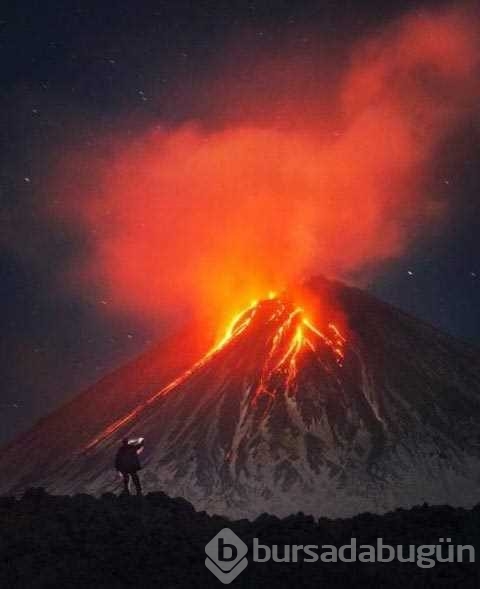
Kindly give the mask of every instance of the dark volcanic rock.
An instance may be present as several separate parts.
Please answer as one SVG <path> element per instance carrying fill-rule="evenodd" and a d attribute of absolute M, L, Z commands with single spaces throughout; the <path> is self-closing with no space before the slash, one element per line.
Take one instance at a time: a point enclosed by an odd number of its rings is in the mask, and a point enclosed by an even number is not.
<path fill-rule="evenodd" d="M 358 544 L 374 544 L 379 536 L 387 544 L 438 544 L 439 538 L 451 537 L 453 544 L 469 544 L 480 548 L 480 506 L 468 510 L 426 505 L 381 515 L 366 513 L 345 520 L 315 519 L 300 513 L 281 519 L 264 513 L 253 521 L 243 520 L 235 521 L 195 511 L 191 504 L 180 498 L 172 499 L 159 491 L 142 497 L 118 497 L 108 494 L 96 499 L 87 495 L 65 496 L 50 496 L 41 489 L 31 489 L 19 500 L 3 498 L 0 502 L 0 586 L 7 588 L 79 588 L 218 587 L 222 586 L 205 566 L 205 546 L 224 526 L 232 529 L 249 547 L 248 566 L 230 586 L 235 587 L 378 587 L 400 588 L 410 587 L 478 587 L 480 580 L 478 565 L 469 563 L 444 563 L 428 569 L 419 568 L 416 564 L 395 562 L 385 563 L 305 563 L 252 563 L 252 541 L 256 536 L 262 544 L 343 545 L 356 536 Z"/>
<path fill-rule="evenodd" d="M 177 371 L 166 370 L 173 357 L 190 347 L 186 335 L 166 343 L 106 378 L 39 423 L 0 452 L 0 494 L 21 494 L 29 486 L 42 486 L 57 494 L 87 493 L 100 495 L 121 485 L 112 463 L 121 439 L 144 436 L 142 483 L 147 492 L 164 488 L 171 496 L 182 495 L 198 509 L 237 518 L 254 518 L 265 511 L 282 517 L 298 510 L 333 517 L 347 517 L 366 511 L 380 513 L 424 503 L 472 507 L 477 502 L 480 471 L 480 352 L 360 290 L 319 278 L 309 285 L 307 300 L 318 311 L 302 308 L 286 296 L 259 301 L 238 317 L 224 342 L 191 364 L 176 361 Z"/>

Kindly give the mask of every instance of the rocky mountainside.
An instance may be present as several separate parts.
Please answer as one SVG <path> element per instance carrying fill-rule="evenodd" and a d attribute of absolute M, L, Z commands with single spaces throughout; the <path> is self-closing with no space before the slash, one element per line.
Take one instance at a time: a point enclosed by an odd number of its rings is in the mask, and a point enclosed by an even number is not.
<path fill-rule="evenodd" d="M 143 436 L 146 441 L 142 478 L 145 488 L 185 497 L 198 508 L 235 517 L 252 517 L 266 511 L 283 516 L 297 511 L 333 516 L 347 516 L 367 510 L 379 512 L 426 502 L 468 506 L 478 502 L 480 477 L 480 357 L 479 352 L 357 289 L 319 278 L 308 284 L 309 297 L 319 300 L 326 311 L 313 318 L 287 296 L 269 298 L 253 304 L 235 319 L 224 339 L 197 362 L 180 361 L 175 376 L 168 374 L 163 361 L 182 340 L 166 342 L 159 351 L 128 365 L 44 420 L 0 453 L 0 493 L 15 492 L 33 484 L 46 486 L 50 491 L 63 493 L 84 492 L 99 493 L 119 487 L 116 473 L 112 470 L 113 456 L 121 438 Z"/>

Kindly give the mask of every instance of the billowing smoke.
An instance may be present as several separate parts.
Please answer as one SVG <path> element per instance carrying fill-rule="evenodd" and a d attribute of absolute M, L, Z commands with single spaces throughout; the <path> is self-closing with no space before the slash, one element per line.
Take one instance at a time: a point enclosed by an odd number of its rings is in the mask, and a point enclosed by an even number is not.
<path fill-rule="evenodd" d="M 120 308 L 146 318 L 184 309 L 221 321 L 244 303 L 317 272 L 344 278 L 401 255 L 417 236 L 446 219 L 447 207 L 426 189 L 438 150 L 449 135 L 470 116 L 478 97 L 478 29 L 471 14 L 457 10 L 409 15 L 349 47 L 349 56 L 332 54 L 318 42 L 318 58 L 291 50 L 288 43 L 274 54 L 253 56 L 238 42 L 214 76 L 210 75 L 196 98 L 204 104 L 206 117 L 174 127 L 158 124 L 133 136 L 122 132 L 105 140 L 101 153 L 74 153 L 65 158 L 60 181 L 69 183 L 63 194 L 71 190 L 73 174 L 89 174 L 66 207 L 68 218 L 86 228 L 91 239 L 90 257 L 74 271 L 88 282 L 105 286 Z"/>

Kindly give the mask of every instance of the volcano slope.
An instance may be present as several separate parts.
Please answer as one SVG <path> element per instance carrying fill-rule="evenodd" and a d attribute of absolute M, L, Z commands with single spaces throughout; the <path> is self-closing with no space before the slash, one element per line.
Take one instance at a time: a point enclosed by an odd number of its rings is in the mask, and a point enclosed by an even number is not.
<path fill-rule="evenodd" d="M 480 357 L 479 352 L 357 289 L 320 278 L 308 283 L 309 297 L 322 301 L 322 308 L 332 310 L 312 319 L 303 309 L 284 296 L 254 303 L 234 320 L 223 340 L 197 361 L 181 369 L 171 381 L 162 366 L 162 356 L 154 353 L 121 369 L 44 420 L 4 449 L 0 455 L 1 493 L 18 492 L 31 485 L 41 485 L 56 493 L 88 492 L 97 494 L 117 488 L 119 483 L 112 466 L 114 452 L 123 437 L 145 436 L 146 444 L 142 477 L 145 490 L 163 489 L 171 495 L 183 496 L 198 508 L 234 517 L 253 517 L 265 511 L 281 516 L 297 512 L 345 517 L 364 511 L 382 512 L 425 502 L 467 506 L 477 503 L 480 474 Z M 167 341 L 161 353 L 173 353 Z M 135 376 L 140 364 L 142 377 Z"/>

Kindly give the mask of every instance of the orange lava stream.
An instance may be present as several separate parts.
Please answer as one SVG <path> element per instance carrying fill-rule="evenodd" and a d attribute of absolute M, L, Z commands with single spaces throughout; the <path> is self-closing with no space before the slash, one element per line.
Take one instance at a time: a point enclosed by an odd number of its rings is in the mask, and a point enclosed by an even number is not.
<path fill-rule="evenodd" d="M 291 395 L 295 389 L 299 357 L 308 349 L 314 353 L 318 350 L 315 340 L 318 340 L 332 352 L 338 365 L 341 366 L 344 357 L 343 348 L 346 340 L 335 325 L 331 323 L 328 325 L 329 335 L 324 334 L 306 318 L 303 308 L 295 307 L 282 322 L 282 317 L 287 311 L 286 304 L 271 294 L 268 300 L 277 302 L 273 312 L 267 319 L 267 324 L 281 322 L 270 340 L 271 344 L 261 371 L 259 382 L 250 401 L 251 404 L 256 404 L 264 394 L 272 400 L 282 384 L 286 394 Z M 222 339 L 196 363 L 130 412 L 112 423 L 86 445 L 83 450 L 89 450 L 132 421 L 146 408 L 184 382 L 207 363 L 213 357 L 244 332 L 252 322 L 262 302 L 254 301 L 247 309 L 239 313 L 234 317 Z"/>
<path fill-rule="evenodd" d="M 341 367 L 344 358 L 343 347 L 346 340 L 337 327 L 331 323 L 327 326 L 332 335 L 326 335 L 311 323 L 305 316 L 303 308 L 297 307 L 288 316 L 278 328 L 272 340 L 272 344 L 263 367 L 259 383 L 250 402 L 255 405 L 264 394 L 272 400 L 275 396 L 275 390 L 280 387 L 278 383 L 282 383 L 286 394 L 293 394 L 298 370 L 298 362 L 301 355 L 307 348 L 314 352 L 318 351 L 313 340 L 320 339 L 323 345 L 327 346 L 334 355 L 337 363 Z M 270 321 L 277 319 L 278 311 L 271 315 Z M 280 352 L 280 359 L 272 366 L 272 362 Z"/>
<path fill-rule="evenodd" d="M 178 377 L 126 415 L 115 421 L 87 444 L 83 450 L 88 450 L 92 448 L 115 432 L 120 428 L 129 423 L 147 407 L 161 397 L 167 394 L 176 387 L 181 384 L 202 367 L 218 352 L 234 339 L 238 337 L 249 325 L 255 313 L 257 301 L 255 301 L 248 309 L 237 314 L 232 321 L 227 329 L 224 337 L 206 354 L 190 368 L 185 371 Z"/>

